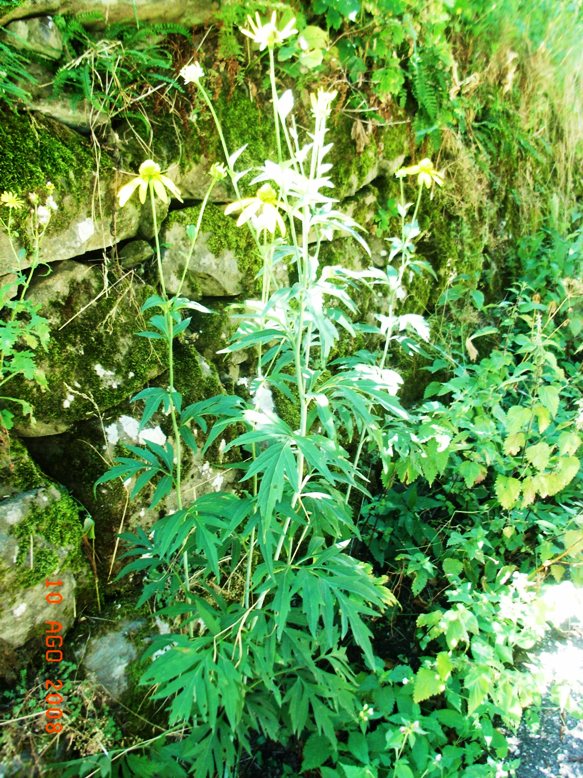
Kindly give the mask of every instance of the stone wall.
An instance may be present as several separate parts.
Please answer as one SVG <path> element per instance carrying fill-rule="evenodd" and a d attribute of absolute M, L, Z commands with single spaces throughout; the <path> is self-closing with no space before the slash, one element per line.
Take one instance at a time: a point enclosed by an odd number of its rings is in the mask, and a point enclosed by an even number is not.
<path fill-rule="evenodd" d="M 47 375 L 48 389 L 20 379 L 4 386 L 5 394 L 30 402 L 34 418 L 18 417 L 9 437 L 0 439 L 4 485 L 0 493 L 0 536 L 5 547 L 0 558 L 0 587 L 9 586 L 3 623 L 4 647 L 0 646 L 0 675 L 13 671 L 15 652 L 35 636 L 43 619 L 37 607 L 39 581 L 45 573 L 65 577 L 82 595 L 92 591 L 89 581 L 97 568 L 102 584 L 109 578 L 117 530 L 146 525 L 152 518 L 140 503 L 129 506 L 122 484 L 92 486 L 125 443 L 149 438 L 164 441 L 169 433 L 167 418 L 154 418 L 148 429 L 140 431 L 129 398 L 154 381 L 164 381 L 165 361 L 154 343 L 134 334 L 145 326 L 139 307 L 156 289 L 153 227 L 147 204 L 141 208 L 136 198 L 120 211 L 115 194 L 146 157 L 156 159 L 179 188 L 185 202 L 174 201 L 159 214 L 165 278 L 169 291 L 174 293 L 189 251 L 189 226 L 196 223 L 212 165 L 223 158 L 208 112 L 189 94 L 182 96 L 174 113 L 152 111 L 150 139 L 127 119 L 95 115 L 87 104 L 37 88 L 30 104 L 15 110 L 0 107 L 0 192 L 9 190 L 24 196 L 52 181 L 57 209 L 40 244 L 41 265 L 36 269 L 27 295 L 50 321 L 51 337 L 47 352 L 38 352 L 38 362 Z M 234 194 L 223 185 L 215 187 L 186 274 L 185 294 L 202 301 L 214 313 L 196 317 L 177 349 L 177 386 L 190 401 L 233 389 L 246 370 L 244 363 L 217 354 L 232 326 L 227 304 L 254 295 L 259 259 L 253 242 L 223 210 Z M 398 195 L 393 173 L 411 153 L 412 136 L 407 117 L 358 133 L 355 120 L 339 105 L 332 118 L 330 133 L 336 198 L 366 228 L 377 266 L 385 264 L 384 242 L 374 235 L 377 206 Z M 82 15 L 101 7 L 105 20 L 179 21 L 199 30 L 212 20 L 215 6 L 202 0 L 115 2 L 29 0 L 0 19 L 6 33 L 18 36 L 23 50 L 41 55 L 34 66 L 50 82 L 65 47 L 50 15 L 55 12 Z M 415 290 L 416 310 L 430 305 L 449 278 L 459 272 L 479 271 L 488 235 L 488 214 L 469 204 L 458 194 L 437 193 L 434 208 L 444 229 L 426 234 L 424 248 L 441 280 Z M 236 85 L 225 72 L 212 75 L 216 106 L 231 151 L 248 143 L 239 166 L 251 169 L 275 153 L 269 98 L 258 86 Z M 17 269 L 15 256 L 20 255 L 20 269 L 27 269 L 30 239 L 23 221 L 17 240 L 0 231 L 0 283 Z M 186 496 L 215 488 L 217 475 L 210 462 L 192 461 L 184 481 Z M 327 250 L 332 261 L 359 264 L 367 261 L 353 240 L 335 240 Z M 42 518 L 39 499 L 67 516 L 68 533 L 51 533 Z M 96 525 L 95 550 L 81 541 L 84 511 L 88 511 Z M 307 120 L 308 93 L 296 95 L 299 115 Z M 444 159 L 454 180 L 459 161 Z M 100 19 L 91 12 L 87 25 L 99 29 Z M 28 546 L 45 551 L 26 556 Z M 481 179 L 477 165 L 468 178 Z M 4 566 L 14 565 L 9 579 Z M 73 515 L 78 531 L 70 529 Z"/>

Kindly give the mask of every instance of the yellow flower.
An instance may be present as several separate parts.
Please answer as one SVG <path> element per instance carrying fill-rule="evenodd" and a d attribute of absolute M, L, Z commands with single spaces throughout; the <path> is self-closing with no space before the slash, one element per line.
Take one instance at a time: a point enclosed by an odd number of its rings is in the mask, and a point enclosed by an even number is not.
<path fill-rule="evenodd" d="M 138 175 L 120 189 L 117 195 L 120 207 L 124 207 L 137 188 L 139 191 L 139 197 L 141 204 L 145 203 L 148 188 L 164 202 L 168 202 L 168 192 L 182 202 L 182 199 L 179 191 L 175 184 L 166 176 L 162 174 L 159 165 L 151 160 L 146 160 L 140 166 Z"/>
<path fill-rule="evenodd" d="M 12 210 L 18 210 L 24 207 L 24 201 L 14 193 L 8 191 L 4 191 L 0 196 L 0 203 L 8 208 Z"/>
<path fill-rule="evenodd" d="M 261 51 L 267 48 L 272 49 L 297 33 L 295 26 L 295 18 L 293 18 L 287 23 L 283 29 L 278 30 L 276 20 L 276 12 L 274 11 L 271 16 L 270 20 L 262 24 L 259 13 L 255 14 L 256 22 L 249 16 L 246 18 L 250 29 L 241 28 L 242 33 L 253 40 L 259 46 Z"/>
<path fill-rule="evenodd" d="M 241 212 L 236 225 L 241 226 L 249 221 L 260 234 L 264 230 L 274 235 L 278 227 L 283 236 L 287 231 L 279 210 L 281 206 L 277 199 L 277 194 L 270 184 L 265 184 L 258 189 L 255 197 L 244 198 L 228 205 L 225 210 L 225 215 Z"/>
<path fill-rule="evenodd" d="M 442 171 L 436 170 L 431 160 L 426 158 L 415 165 L 397 170 L 396 177 L 401 178 L 411 175 L 417 175 L 418 186 L 430 188 L 434 183 L 439 186 L 443 186 L 444 176 Z"/>

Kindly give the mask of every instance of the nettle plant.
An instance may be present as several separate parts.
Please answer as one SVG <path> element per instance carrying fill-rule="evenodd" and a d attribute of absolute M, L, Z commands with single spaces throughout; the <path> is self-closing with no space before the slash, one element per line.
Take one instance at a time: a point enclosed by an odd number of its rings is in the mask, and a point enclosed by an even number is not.
<path fill-rule="evenodd" d="M 156 242 L 161 294 L 147 300 L 143 310 L 151 312 L 149 330 L 139 335 L 166 343 L 169 369 L 168 386 L 147 388 L 132 399 L 144 402 L 141 428 L 160 410 L 170 417 L 173 435 L 163 445 L 150 441 L 130 449 L 97 483 L 118 478 L 133 479 L 132 498 L 148 485 L 153 485 L 152 507 L 173 492 L 177 509 L 158 520 L 150 530 L 124 536 L 131 560 L 120 575 L 139 571 L 145 578 L 139 605 L 150 601 L 156 614 L 170 624 L 170 632 L 155 638 L 145 654 L 150 660 L 140 682 L 154 689 L 153 698 L 167 701 L 168 730 L 147 744 L 148 757 L 120 751 L 86 759 L 81 770 L 107 772 L 120 757 L 137 774 L 232 776 L 260 738 L 284 743 L 314 733 L 326 744 L 325 757 L 338 758 L 337 724 L 349 720 L 359 729 L 370 713 L 359 704 L 356 679 L 347 655 L 350 644 L 358 648 L 371 672 L 377 667 L 368 621 L 397 604 L 392 593 L 370 567 L 347 553 L 351 539 L 358 536 L 349 501 L 351 490 L 366 492 L 366 477 L 358 464 L 366 440 L 383 449 L 382 428 L 387 415 L 402 424 L 411 421 L 396 396 L 403 379 L 386 365 L 389 342 L 409 328 L 426 338 L 429 332 L 420 317 L 398 318 L 394 312 L 411 259 L 415 224 L 405 221 L 410 205 L 403 202 L 402 270 L 353 270 L 320 264 L 321 244 L 339 232 L 349 234 L 368 251 L 355 222 L 337 210 L 327 191 L 331 188 L 327 123 L 334 94 L 320 91 L 309 99 L 314 128 L 303 143 L 293 113 L 293 93 L 277 94 L 273 50 L 295 33 L 293 20 L 280 30 L 274 14 L 268 22 L 251 21 L 244 33 L 269 55 L 278 160 L 263 163 L 252 183 L 260 185 L 254 196 L 240 197 L 239 183 L 247 172 L 234 169 L 242 150 L 229 152 L 198 62 L 185 67 L 181 74 L 187 83 L 195 83 L 215 120 L 226 162 L 213 168 L 208 194 L 190 236 L 196 241 L 204 208 L 216 179 L 228 176 L 238 199 L 225 209 L 251 228 L 262 256 L 261 299 L 248 301 L 239 315 L 239 326 L 224 351 L 255 354 L 256 374 L 250 381 L 250 399 L 221 394 L 187 406 L 174 385 L 173 343 L 189 325 L 188 309 L 204 310 L 199 304 L 165 293 L 161 246 Z M 184 504 L 181 494 L 182 469 L 187 455 L 206 457 L 216 446 L 239 457 L 240 486 L 236 493 L 216 491 Z M 156 227 L 156 198 L 180 197 L 177 188 L 150 159 L 119 193 L 121 206 L 137 191 L 143 204 L 148 198 Z M 361 285 L 383 287 L 392 303 L 380 328 L 359 322 L 355 296 Z M 354 338 L 360 331 L 385 338 L 384 354 L 364 352 L 342 357 L 337 354 L 342 331 Z M 440 177 L 427 160 L 415 171 L 428 186 Z M 293 282 L 279 286 L 282 267 Z M 285 399 L 286 419 L 277 411 L 280 398 Z"/>
<path fill-rule="evenodd" d="M 5 191 L 0 196 L 0 227 L 8 237 L 12 254 L 11 271 L 0 286 L 0 393 L 0 433 L 12 428 L 14 421 L 14 410 L 19 407 L 21 413 L 32 417 L 33 409 L 29 402 L 3 394 L 2 388 L 18 376 L 34 381 L 44 389 L 47 385 L 45 373 L 37 366 L 35 351 L 40 348 L 46 350 L 50 336 L 48 322 L 39 312 L 39 306 L 26 299 L 34 270 L 41 264 L 40 243 L 53 213 L 58 208 L 53 196 L 54 186 L 48 181 L 43 196 L 36 192 L 30 193 L 27 202 L 12 192 Z M 27 243 L 29 252 L 23 247 L 21 243 Z"/>

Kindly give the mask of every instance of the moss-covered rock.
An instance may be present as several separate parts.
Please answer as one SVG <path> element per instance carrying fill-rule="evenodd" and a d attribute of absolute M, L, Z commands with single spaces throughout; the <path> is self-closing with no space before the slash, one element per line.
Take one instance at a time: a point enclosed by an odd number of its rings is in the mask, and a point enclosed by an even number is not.
<path fill-rule="evenodd" d="M 90 570 L 81 550 L 83 527 L 80 515 L 80 505 L 45 477 L 43 486 L 25 491 L 0 501 L 0 595 L 3 605 L 0 621 L 0 677 L 10 678 L 28 657 L 27 647 L 45 631 L 45 622 L 49 619 L 57 620 L 62 626 L 58 633 L 63 634 L 73 623 L 79 589 L 86 590 L 90 580 Z M 62 582 L 52 589 L 63 598 L 59 603 L 46 602 L 46 580 Z M 32 467 L 31 484 L 38 483 L 38 471 Z M 38 652 L 38 641 L 35 641 L 34 652 Z"/>
<path fill-rule="evenodd" d="M 261 265 L 261 258 L 249 230 L 245 227 L 237 228 L 235 219 L 225 216 L 223 208 L 209 203 L 204 212 L 198 237 L 194 244 L 191 237 L 200 214 L 200 205 L 172 212 L 162 227 L 162 240 L 165 246 L 163 268 L 167 290 L 174 295 L 180 290 L 182 295 L 195 299 L 206 297 L 232 297 L 251 291 L 255 286 L 255 277 Z M 184 275 L 184 284 L 180 283 Z"/>
<path fill-rule="evenodd" d="M 46 392 L 32 382 L 19 380 L 6 383 L 6 395 L 27 400 L 34 407 L 34 422 L 27 418 L 17 419 L 16 426 L 20 434 L 30 436 L 58 434 L 78 420 L 98 415 L 143 388 L 149 380 L 164 370 L 155 342 L 135 336 L 137 330 L 146 328 L 146 323 L 140 315 L 140 306 L 154 290 L 148 286 L 133 284 L 129 278 L 111 279 L 108 286 L 104 288 L 102 270 L 94 265 L 82 265 L 68 261 L 59 265 L 51 275 L 41 277 L 33 283 L 29 291 L 29 298 L 39 305 L 50 323 L 51 337 L 47 352 L 37 354 L 37 364 L 46 371 L 48 386 Z"/>
<path fill-rule="evenodd" d="M 29 224 L 22 210 L 17 212 L 15 225 L 20 235 L 11 237 L 16 249 L 23 249 L 26 256 L 19 263 L 21 267 L 26 267 L 38 260 L 48 263 L 77 256 L 89 251 L 113 245 L 118 240 L 135 235 L 138 227 L 141 209 L 131 203 L 121 211 L 117 210 L 115 193 L 119 185 L 114 169 L 114 162 L 105 150 L 100 151 L 99 167 L 88 139 L 48 117 L 34 116 L 0 109 L 0 191 L 11 191 L 27 197 L 29 192 L 39 192 L 42 203 L 48 181 L 56 187 L 53 195 L 59 210 L 53 215 L 39 246 L 40 256 L 36 261 L 32 250 L 33 238 L 28 232 Z M 0 230 L 0 276 L 14 269 L 14 256 L 8 235 Z"/>

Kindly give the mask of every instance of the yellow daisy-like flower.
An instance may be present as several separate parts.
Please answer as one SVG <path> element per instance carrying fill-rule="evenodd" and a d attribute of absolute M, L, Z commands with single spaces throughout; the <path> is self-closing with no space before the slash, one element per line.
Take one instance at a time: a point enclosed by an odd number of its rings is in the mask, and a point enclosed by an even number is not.
<path fill-rule="evenodd" d="M 15 194 L 8 191 L 4 191 L 0 196 L 0 203 L 8 208 L 12 210 L 18 210 L 24 207 L 25 204 L 23 200 Z"/>
<path fill-rule="evenodd" d="M 250 29 L 241 28 L 241 32 L 252 40 L 259 46 L 261 51 L 267 48 L 272 49 L 276 46 L 280 45 L 288 38 L 298 33 L 295 27 L 296 18 L 292 18 L 280 31 L 277 26 L 276 12 L 273 12 L 269 21 L 262 23 L 258 12 L 255 16 L 256 22 L 248 15 L 247 20 Z"/>
<path fill-rule="evenodd" d="M 430 159 L 426 158 L 415 165 L 403 168 L 397 171 L 396 175 L 399 179 L 408 176 L 417 175 L 418 186 L 430 188 L 434 183 L 442 187 L 444 180 L 444 176 L 443 172 L 436 169 Z"/>
<path fill-rule="evenodd" d="M 150 188 L 163 202 L 169 202 L 168 192 L 174 197 L 182 202 L 182 199 L 179 191 L 175 184 L 166 176 L 162 174 L 160 166 L 152 160 L 146 160 L 140 166 L 138 175 L 120 189 L 117 195 L 120 207 L 125 205 L 137 189 L 139 192 L 139 197 L 141 204 L 145 203 L 147 193 Z"/>
<path fill-rule="evenodd" d="M 236 225 L 241 226 L 249 221 L 260 234 L 265 230 L 274 235 L 278 227 L 282 236 L 286 234 L 286 227 L 279 210 L 281 206 L 277 198 L 277 193 L 270 184 L 263 184 L 258 190 L 254 197 L 244 198 L 228 205 L 225 210 L 225 215 L 241 212 Z"/>

